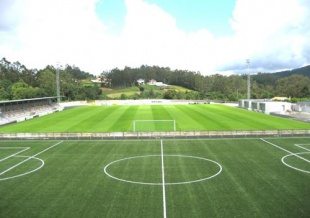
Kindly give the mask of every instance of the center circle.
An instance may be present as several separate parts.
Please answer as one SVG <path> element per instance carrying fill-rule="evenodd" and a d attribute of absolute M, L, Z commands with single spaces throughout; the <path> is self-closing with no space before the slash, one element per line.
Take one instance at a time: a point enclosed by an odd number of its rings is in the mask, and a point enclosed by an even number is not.
<path fill-rule="evenodd" d="M 115 179 L 119 181 L 136 184 L 149 185 L 176 185 L 194 183 L 204 181 L 215 177 L 221 173 L 222 171 L 222 167 L 218 162 L 205 158 L 193 156 L 177 155 L 163 155 L 163 157 L 171 157 L 184 158 L 204 161 L 209 164 L 211 163 L 213 168 L 215 167 L 218 169 L 214 174 L 210 175 L 203 176 L 202 178 L 191 180 L 179 182 L 164 182 L 166 183 L 158 182 L 159 183 L 153 182 L 147 182 L 130 180 L 121 178 L 112 174 L 108 172 L 108 168 L 119 163 L 125 163 L 135 159 L 148 158 L 157 157 L 161 157 L 161 155 L 146 155 L 142 156 L 135 156 L 121 159 L 111 162 L 104 167 L 104 173 L 111 178 Z M 164 168 L 169 167 L 169 166 L 164 165 Z M 161 166 L 161 163 L 157 164 Z"/>

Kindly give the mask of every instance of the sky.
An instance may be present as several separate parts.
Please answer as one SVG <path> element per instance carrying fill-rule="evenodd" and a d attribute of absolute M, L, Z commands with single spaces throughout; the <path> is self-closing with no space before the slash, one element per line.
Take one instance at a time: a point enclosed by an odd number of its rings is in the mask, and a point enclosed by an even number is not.
<path fill-rule="evenodd" d="M 19 61 L 28 68 L 42 69 L 48 65 L 65 64 L 77 66 L 82 70 L 95 75 L 116 68 L 122 69 L 126 66 L 134 68 L 142 65 L 157 66 L 199 72 L 204 75 L 221 74 L 226 75 L 246 73 L 273 72 L 301 67 L 310 64 L 310 0 L 151 0 L 0 0 L 0 58 L 4 57 L 11 62 Z M 247 67 L 246 59 L 250 59 L 250 63 Z"/>

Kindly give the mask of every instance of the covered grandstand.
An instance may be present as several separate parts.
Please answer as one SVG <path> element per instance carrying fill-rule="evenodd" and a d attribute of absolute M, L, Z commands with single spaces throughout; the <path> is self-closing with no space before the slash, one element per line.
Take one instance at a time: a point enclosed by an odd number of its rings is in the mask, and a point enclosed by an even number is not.
<path fill-rule="evenodd" d="M 45 97 L 43 98 L 24 99 L 18 100 L 4 101 L 0 101 L 0 125 L 3 125 L 16 122 L 19 122 L 36 117 L 41 116 L 59 111 L 64 110 L 57 102 L 57 97 Z"/>

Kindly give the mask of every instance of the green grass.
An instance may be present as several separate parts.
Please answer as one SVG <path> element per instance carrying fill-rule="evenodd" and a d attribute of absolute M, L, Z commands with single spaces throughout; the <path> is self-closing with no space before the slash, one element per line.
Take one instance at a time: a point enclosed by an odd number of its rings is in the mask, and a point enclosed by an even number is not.
<path fill-rule="evenodd" d="M 147 105 L 135 106 L 93 106 L 79 107 L 67 110 L 42 117 L 37 118 L 18 123 L 0 127 L 0 132 L 4 133 L 13 132 L 106 132 L 133 131 L 133 120 L 176 120 L 176 127 L 177 131 L 203 130 L 264 130 L 287 129 L 310 129 L 310 124 L 278 117 L 263 114 L 222 105 L 209 105 L 163 105 L 151 106 Z"/>
<path fill-rule="evenodd" d="M 141 93 L 138 87 L 134 86 L 130 87 L 127 87 L 123 88 L 123 87 L 112 89 L 107 89 L 103 90 L 103 94 L 108 97 L 114 99 L 120 98 L 122 94 L 126 95 L 127 97 L 131 97 L 135 95 L 135 94 L 139 94 Z M 148 92 L 151 90 L 153 91 L 155 95 L 158 94 L 161 96 L 168 90 L 174 90 L 178 92 L 181 92 L 192 91 L 192 90 L 179 86 L 172 85 L 168 87 L 162 87 L 151 85 L 142 85 L 143 89 L 144 87 L 144 92 Z"/>
<path fill-rule="evenodd" d="M 149 121 L 135 121 L 135 125 L 134 130 L 138 132 L 155 131 L 174 131 L 175 125 L 174 127 L 175 123 L 173 120 L 153 120 Z"/>
<path fill-rule="evenodd" d="M 179 86 L 172 85 L 168 87 L 168 89 L 173 90 L 175 90 L 180 92 L 184 92 L 188 91 L 189 92 L 194 90 L 189 89 Z"/>
<path fill-rule="evenodd" d="M 220 169 L 210 162 L 185 156 L 190 156 L 204 158 L 215 161 L 222 166 L 223 170 L 219 175 L 211 179 L 194 183 L 165 186 L 165 198 L 163 194 L 162 179 L 161 144 L 159 140 L 149 141 L 65 141 L 58 145 L 51 148 L 58 141 L 0 141 L 0 147 L 31 147 L 19 155 L 28 156 L 34 155 L 45 162 L 43 168 L 32 173 L 12 179 L 2 180 L 7 177 L 27 172 L 39 166 L 39 161 L 32 159 L 14 168 L 10 171 L 0 176 L 0 217 L 84 217 L 163 217 L 163 199 L 166 200 L 166 211 L 167 217 L 301 217 L 308 217 L 310 213 L 310 189 L 309 184 L 310 174 L 294 170 L 282 164 L 281 158 L 291 152 L 305 152 L 306 150 L 293 144 L 299 144 L 308 149 L 310 148 L 309 138 L 274 138 L 267 141 L 287 150 L 282 150 L 259 139 L 169 140 L 163 140 L 165 183 L 182 182 L 197 180 L 214 174 Z M 120 161 L 110 165 L 106 170 L 113 176 L 132 181 L 148 183 L 157 183 L 160 185 L 147 185 L 127 183 L 110 178 L 104 172 L 104 167 L 114 161 L 129 157 L 137 158 Z M 0 173 L 27 158 L 15 156 L 0 162 Z M 309 163 L 293 156 L 287 160 L 294 166 L 310 171 Z M 0 149 L 6 152 L 0 159 L 20 151 L 13 149 Z M 303 158 L 310 159 L 310 153 L 301 154 Z"/>
<path fill-rule="evenodd" d="M 121 88 L 106 90 L 103 91 L 106 96 L 112 98 L 118 98 L 123 94 L 125 94 L 127 96 L 133 96 L 135 94 L 139 94 L 140 92 L 138 87 L 134 86 L 131 87 Z"/>
<path fill-rule="evenodd" d="M 93 87 L 97 86 L 100 87 L 100 84 L 97 84 L 89 80 L 82 80 L 81 83 L 82 86 L 89 86 Z"/>

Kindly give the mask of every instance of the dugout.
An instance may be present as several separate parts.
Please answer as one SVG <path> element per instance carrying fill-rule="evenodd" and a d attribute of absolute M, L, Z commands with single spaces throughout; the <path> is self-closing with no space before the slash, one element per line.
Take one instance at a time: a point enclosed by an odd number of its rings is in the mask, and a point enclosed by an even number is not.
<path fill-rule="evenodd" d="M 19 100 L 1 101 L 0 102 L 0 125 L 1 125 L 14 122 L 19 122 L 24 120 L 33 118 L 35 117 L 44 115 L 61 110 L 61 109 L 57 103 L 57 97 L 42 97 L 44 98 L 23 99 Z"/>

